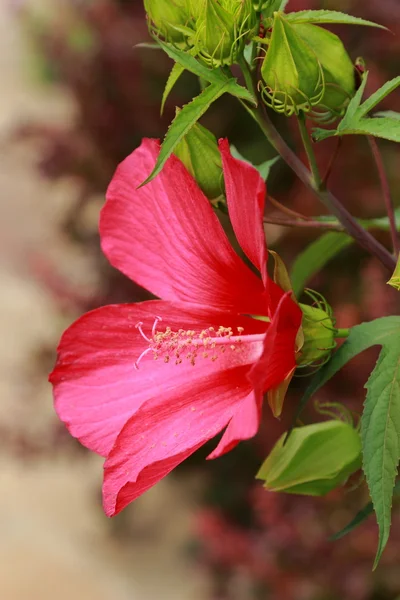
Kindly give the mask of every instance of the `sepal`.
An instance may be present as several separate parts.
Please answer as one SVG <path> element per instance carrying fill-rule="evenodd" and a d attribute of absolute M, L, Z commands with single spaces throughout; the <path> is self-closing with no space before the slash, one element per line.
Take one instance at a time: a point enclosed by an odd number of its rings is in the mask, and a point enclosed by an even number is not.
<path fill-rule="evenodd" d="M 330 421 L 294 428 L 286 441 L 287 433 L 279 439 L 259 471 L 256 477 L 264 481 L 264 486 L 267 490 L 271 491 L 314 496 L 322 496 L 339 486 L 344 484 L 350 476 L 361 467 L 361 439 L 359 433 L 351 424 L 338 420 Z"/>

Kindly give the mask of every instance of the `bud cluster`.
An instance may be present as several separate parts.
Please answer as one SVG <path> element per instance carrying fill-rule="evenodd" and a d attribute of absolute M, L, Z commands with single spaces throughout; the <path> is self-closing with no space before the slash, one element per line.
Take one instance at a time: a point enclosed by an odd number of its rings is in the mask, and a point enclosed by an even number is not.
<path fill-rule="evenodd" d="M 213 68 L 226 64 L 230 65 L 238 61 L 246 44 L 255 35 L 257 28 L 257 14 L 252 0 L 144 0 L 151 34 L 186 49 L 193 49 L 196 55 Z"/>

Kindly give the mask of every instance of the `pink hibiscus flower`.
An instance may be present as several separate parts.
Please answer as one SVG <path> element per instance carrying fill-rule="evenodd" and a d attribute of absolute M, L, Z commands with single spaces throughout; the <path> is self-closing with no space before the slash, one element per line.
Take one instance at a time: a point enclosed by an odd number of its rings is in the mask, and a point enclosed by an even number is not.
<path fill-rule="evenodd" d="M 267 275 L 267 255 L 263 227 L 265 184 L 254 167 L 231 157 L 227 140 L 220 141 L 229 214 L 236 237 L 244 253 L 261 275 L 257 276 L 234 251 L 210 204 L 181 162 L 172 155 L 157 179 L 138 190 L 139 185 L 152 170 L 159 152 L 159 142 L 145 139 L 141 146 L 120 165 L 110 185 L 100 221 L 102 248 L 112 265 L 162 299 L 133 304 L 106 306 L 84 315 L 63 334 L 58 350 L 58 360 L 50 378 L 54 388 L 56 411 L 73 436 L 91 450 L 105 457 L 103 495 L 105 513 L 113 516 L 157 482 L 206 442 L 224 430 L 221 440 L 209 458 L 215 458 L 230 450 L 240 441 L 254 436 L 258 429 L 264 392 L 277 388 L 295 369 L 295 340 L 303 314 L 289 294 L 283 292 Z M 256 319 L 251 316 L 267 316 L 269 321 Z"/>

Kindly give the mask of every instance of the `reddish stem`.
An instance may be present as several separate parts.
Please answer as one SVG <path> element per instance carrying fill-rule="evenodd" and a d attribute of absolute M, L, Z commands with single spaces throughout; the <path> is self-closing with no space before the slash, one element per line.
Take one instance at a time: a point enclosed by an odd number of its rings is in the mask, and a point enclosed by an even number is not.
<path fill-rule="evenodd" d="M 269 202 L 279 210 L 284 213 L 291 217 L 293 217 L 297 219 L 301 219 L 303 221 L 309 221 L 313 219 L 310 219 L 310 218 L 287 207 L 282 204 L 274 198 L 272 196 L 268 195 L 268 202 Z"/>
<path fill-rule="evenodd" d="M 389 184 L 382 158 L 378 145 L 374 137 L 368 136 L 369 143 L 377 168 L 381 184 L 384 200 L 389 221 L 393 248 L 396 255 L 400 254 L 400 241 L 399 234 L 397 230 L 394 208 Z"/>
<path fill-rule="evenodd" d="M 282 219 L 278 217 L 270 217 L 266 216 L 268 217 L 264 217 L 264 223 L 283 226 L 290 227 L 311 228 L 315 229 L 319 229 L 343 232 L 344 228 L 340 224 L 320 222 L 321 221 L 308 220 L 304 221 L 299 219 Z"/>

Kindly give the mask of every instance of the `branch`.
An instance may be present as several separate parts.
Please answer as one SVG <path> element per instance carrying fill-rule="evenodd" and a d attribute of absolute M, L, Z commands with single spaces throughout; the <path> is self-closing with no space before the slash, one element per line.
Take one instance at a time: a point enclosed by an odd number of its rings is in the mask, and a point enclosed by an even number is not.
<path fill-rule="evenodd" d="M 377 143 L 374 137 L 368 135 L 368 140 L 377 168 L 381 184 L 384 200 L 389 221 L 393 248 L 396 255 L 400 254 L 400 240 L 396 225 L 396 220 L 393 203 L 391 195 L 390 188 L 379 148 Z"/>
<path fill-rule="evenodd" d="M 340 222 L 347 233 L 362 247 L 369 253 L 374 255 L 387 267 L 390 272 L 394 271 L 396 265 L 396 261 L 389 251 L 381 244 L 367 231 L 363 228 L 335 196 L 327 189 L 319 188 L 314 181 L 312 175 L 302 162 L 290 148 L 276 129 L 269 117 L 264 104 L 260 101 L 258 110 L 250 108 L 243 102 L 244 106 L 256 121 L 271 144 L 305 185 L 311 189 L 320 200 Z"/>
<path fill-rule="evenodd" d="M 285 219 L 277 217 L 270 217 L 266 216 L 263 220 L 264 224 L 269 224 L 282 226 L 289 227 L 293 227 L 318 229 L 334 231 L 343 232 L 344 228 L 339 224 L 323 222 L 322 221 L 306 220 L 306 221 L 298 219 Z"/>

